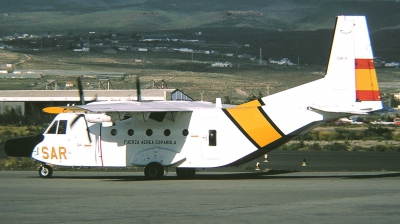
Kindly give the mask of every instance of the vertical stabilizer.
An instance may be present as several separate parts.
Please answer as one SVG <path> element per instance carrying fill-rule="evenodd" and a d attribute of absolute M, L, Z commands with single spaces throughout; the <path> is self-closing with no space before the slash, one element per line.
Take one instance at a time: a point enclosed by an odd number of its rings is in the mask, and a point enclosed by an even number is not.
<path fill-rule="evenodd" d="M 330 121 L 353 114 L 365 114 L 382 109 L 382 105 L 375 70 L 371 45 L 365 16 L 338 16 L 336 23 L 326 77 L 246 103 L 236 107 L 224 109 L 225 114 L 257 149 L 271 150 L 283 144 L 296 136 L 304 134 L 316 127 Z M 254 152 L 255 156 L 260 155 Z"/>
<path fill-rule="evenodd" d="M 371 44 L 366 20 L 364 16 L 338 16 L 337 19 L 330 57 L 326 77 L 331 86 L 336 86 L 335 97 L 342 102 L 380 101 L 380 96 L 374 64 Z"/>
<path fill-rule="evenodd" d="M 364 16 L 338 16 L 336 22 L 330 56 L 326 74 L 324 78 L 308 83 L 241 105 L 241 107 L 251 107 L 253 106 L 262 107 L 270 119 L 279 129 L 284 134 L 296 133 L 319 122 L 337 119 L 341 117 L 353 114 L 365 114 L 382 109 L 382 101 L 381 103 L 375 68 L 373 62 L 373 55 L 366 20 Z"/>

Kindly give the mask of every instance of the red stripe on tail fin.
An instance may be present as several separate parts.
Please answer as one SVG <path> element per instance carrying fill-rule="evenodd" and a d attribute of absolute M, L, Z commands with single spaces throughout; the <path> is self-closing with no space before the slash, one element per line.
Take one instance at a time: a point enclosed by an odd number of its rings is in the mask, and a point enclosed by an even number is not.
<path fill-rule="evenodd" d="M 355 59 L 355 69 L 375 69 L 374 64 L 374 63 L 373 59 Z"/>
<path fill-rule="evenodd" d="M 355 59 L 356 86 L 356 98 L 358 102 L 363 101 L 381 101 L 380 96 L 379 89 L 377 81 L 376 73 L 373 59 Z"/>

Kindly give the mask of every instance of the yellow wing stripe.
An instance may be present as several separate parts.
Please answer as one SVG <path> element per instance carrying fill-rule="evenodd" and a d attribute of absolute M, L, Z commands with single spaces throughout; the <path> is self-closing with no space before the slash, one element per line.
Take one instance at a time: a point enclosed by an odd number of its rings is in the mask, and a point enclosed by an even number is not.
<path fill-rule="evenodd" d="M 42 110 L 43 112 L 51 114 L 69 113 L 84 113 L 86 110 L 79 108 L 75 106 L 57 106 L 53 107 L 47 107 Z"/>
<path fill-rule="evenodd" d="M 229 115 L 229 116 L 252 142 L 255 143 L 257 147 L 261 148 L 279 139 L 283 136 L 283 133 L 277 128 L 263 111 L 261 107 L 236 107 L 234 108 L 226 109 L 226 111 Z"/>

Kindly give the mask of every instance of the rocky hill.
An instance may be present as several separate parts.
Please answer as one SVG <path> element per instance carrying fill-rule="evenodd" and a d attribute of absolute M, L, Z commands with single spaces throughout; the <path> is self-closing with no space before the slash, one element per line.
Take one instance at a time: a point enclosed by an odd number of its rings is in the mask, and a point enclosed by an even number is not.
<path fill-rule="evenodd" d="M 180 29 L 198 27 L 247 27 L 274 30 L 301 30 L 332 29 L 332 20 L 336 15 L 345 14 L 361 14 L 369 17 L 371 30 L 394 29 L 400 29 L 400 2 L 394 1 L 370 1 L 306 0 L 302 1 L 288 0 L 155 0 L 88 0 L 84 1 L 76 0 L 21 0 L 17 1 L 3 0 L 0 3 L 0 19 L 4 25 L 2 32 L 20 32 L 26 30 L 55 31 L 55 29 L 109 29 L 118 30 L 135 29 L 142 31 Z"/>

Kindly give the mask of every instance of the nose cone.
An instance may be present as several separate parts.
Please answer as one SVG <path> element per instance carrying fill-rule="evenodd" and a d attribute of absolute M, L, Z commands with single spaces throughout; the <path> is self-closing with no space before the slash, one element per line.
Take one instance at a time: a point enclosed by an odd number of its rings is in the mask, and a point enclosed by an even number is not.
<path fill-rule="evenodd" d="M 5 142 L 5 144 L 4 149 L 7 155 L 13 157 L 31 157 L 32 152 L 37 144 L 43 141 L 44 137 L 43 134 L 38 134 L 38 135 L 22 137 L 10 139 Z"/>

